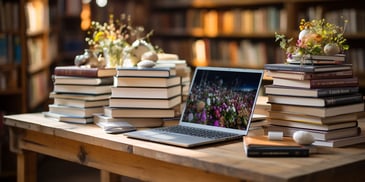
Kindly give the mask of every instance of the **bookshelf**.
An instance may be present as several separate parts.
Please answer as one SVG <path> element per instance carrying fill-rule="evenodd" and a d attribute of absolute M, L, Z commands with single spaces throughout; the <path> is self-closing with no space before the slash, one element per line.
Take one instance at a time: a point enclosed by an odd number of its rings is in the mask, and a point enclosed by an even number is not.
<path fill-rule="evenodd" d="M 49 69 L 51 62 L 49 58 L 49 12 L 48 1 L 42 0 L 20 0 L 14 1 L 0 0 L 0 16 L 1 20 L 0 39 L 1 50 L 0 57 L 1 62 L 0 67 L 0 83 L 1 87 L 0 92 L 0 97 L 2 101 L 0 105 L 0 109 L 4 114 L 18 113 L 22 113 L 36 110 L 39 107 L 48 99 L 48 93 L 50 80 Z"/>
<path fill-rule="evenodd" d="M 317 18 L 325 18 L 331 22 L 341 25 L 343 21 L 339 17 L 344 16 L 349 22 L 345 35 L 350 46 L 350 50 L 348 53 L 348 61 L 354 64 L 354 71 L 362 80 L 361 86 L 365 89 L 365 66 L 363 62 L 365 51 L 365 46 L 361 42 L 365 40 L 365 29 L 363 25 L 365 11 L 365 7 L 357 1 L 331 0 L 253 0 L 243 1 L 227 0 L 223 1 L 215 0 L 180 0 L 174 1 L 166 0 L 162 0 L 157 3 L 151 3 L 150 11 L 153 21 L 149 21 L 151 29 L 155 30 L 153 41 L 167 52 L 173 52 L 178 54 L 182 59 L 186 59 L 192 66 L 220 66 L 252 68 L 262 69 L 264 64 L 269 63 L 277 63 L 284 62 L 285 58 L 284 52 L 279 48 L 278 43 L 275 42 L 274 33 L 277 32 L 296 38 L 299 32 L 298 27 L 301 18 L 305 18 L 307 20 Z"/>

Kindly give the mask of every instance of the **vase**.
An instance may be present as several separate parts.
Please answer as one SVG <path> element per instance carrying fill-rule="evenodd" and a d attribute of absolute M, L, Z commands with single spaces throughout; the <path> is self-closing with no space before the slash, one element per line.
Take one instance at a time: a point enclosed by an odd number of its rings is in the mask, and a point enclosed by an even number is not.
<path fill-rule="evenodd" d="M 106 65 L 106 67 L 110 68 L 114 68 L 122 65 L 123 52 L 120 50 L 112 50 L 108 48 L 103 48 L 103 53 Z"/>

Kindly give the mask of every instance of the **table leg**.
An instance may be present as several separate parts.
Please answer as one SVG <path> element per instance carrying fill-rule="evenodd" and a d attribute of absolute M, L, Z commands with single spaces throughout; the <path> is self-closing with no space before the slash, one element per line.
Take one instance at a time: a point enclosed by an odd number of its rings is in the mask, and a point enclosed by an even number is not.
<path fill-rule="evenodd" d="M 37 155 L 35 152 L 29 151 L 24 150 L 24 151 L 17 153 L 17 182 L 36 182 L 37 180 Z"/>
<path fill-rule="evenodd" d="M 120 176 L 118 175 L 104 170 L 100 170 L 100 181 L 103 182 L 120 182 Z"/>

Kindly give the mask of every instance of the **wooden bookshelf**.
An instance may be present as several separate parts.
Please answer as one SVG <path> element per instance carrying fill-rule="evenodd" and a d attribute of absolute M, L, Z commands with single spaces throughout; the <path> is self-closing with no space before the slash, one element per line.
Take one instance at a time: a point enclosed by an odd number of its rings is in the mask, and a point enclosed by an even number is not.
<path fill-rule="evenodd" d="M 49 10 L 48 1 L 44 0 L 19 0 L 15 1 L 1 0 L 0 4 L 1 8 L 0 15 L 2 22 L 0 30 L 0 43 L 4 37 L 6 44 L 0 48 L 5 51 L 5 56 L 0 55 L 2 62 L 0 65 L 0 78 L 1 82 L 0 97 L 2 101 L 0 105 L 0 110 L 6 114 L 17 113 L 22 113 L 36 110 L 39 107 L 47 100 L 48 96 L 50 77 L 49 69 L 51 64 L 49 57 Z"/>
<path fill-rule="evenodd" d="M 345 17 L 349 22 L 345 35 L 350 46 L 348 61 L 354 64 L 354 71 L 361 78 L 365 79 L 365 67 L 364 63 L 365 45 L 362 43 L 365 39 L 365 28 L 363 24 L 365 9 L 358 1 L 352 0 L 347 1 L 327 0 L 253 0 L 243 1 L 227 0 L 223 1 L 215 0 L 179 0 L 175 1 L 161 0 L 157 3 L 151 3 L 150 13 L 153 21 L 149 21 L 149 27 L 155 30 L 153 41 L 167 52 L 173 52 L 178 54 L 182 59 L 186 59 L 192 66 L 220 66 L 254 68 L 262 68 L 265 63 L 277 63 L 284 62 L 285 58 L 285 54 L 279 47 L 278 43 L 275 42 L 274 33 L 277 32 L 296 38 L 299 32 L 298 26 L 301 19 L 311 20 L 317 18 L 325 18 L 332 23 L 343 25 L 343 20 L 341 16 Z M 362 83 L 362 87 L 365 87 L 365 83 Z"/>

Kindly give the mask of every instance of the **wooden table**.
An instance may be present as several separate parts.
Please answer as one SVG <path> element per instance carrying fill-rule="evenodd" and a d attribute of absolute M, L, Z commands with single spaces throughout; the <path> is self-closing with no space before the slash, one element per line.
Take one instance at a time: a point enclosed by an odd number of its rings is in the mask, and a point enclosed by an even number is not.
<path fill-rule="evenodd" d="M 244 153 L 242 140 L 212 145 L 191 149 L 187 149 L 132 139 L 126 137 L 121 134 L 115 135 L 107 134 L 100 128 L 93 124 L 83 125 L 58 122 L 44 117 L 39 113 L 11 115 L 6 116 L 5 124 L 10 127 L 10 148 L 17 153 L 17 170 L 18 182 L 29 181 L 36 182 L 36 153 L 43 154 L 97 168 L 101 170 L 101 181 L 117 181 L 116 174 L 132 177 L 148 181 L 210 181 L 242 181 L 246 180 L 253 181 L 344 181 L 348 180 L 355 181 L 365 181 L 365 144 L 357 145 L 346 148 L 318 148 L 318 154 L 313 154 L 308 158 L 247 158 Z M 260 131 L 251 130 L 249 134 L 255 134 Z"/>

